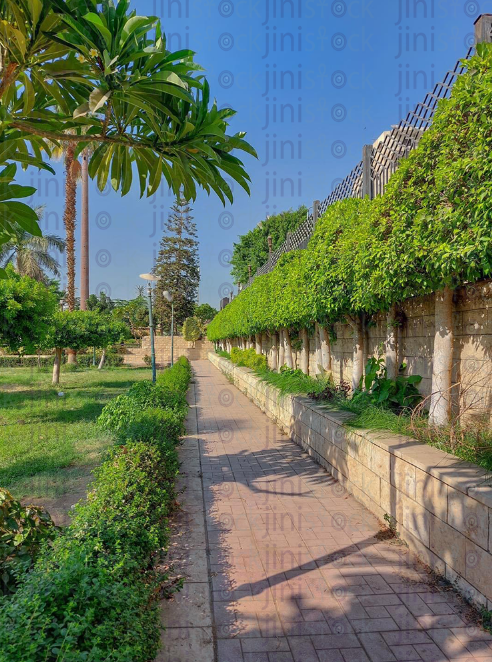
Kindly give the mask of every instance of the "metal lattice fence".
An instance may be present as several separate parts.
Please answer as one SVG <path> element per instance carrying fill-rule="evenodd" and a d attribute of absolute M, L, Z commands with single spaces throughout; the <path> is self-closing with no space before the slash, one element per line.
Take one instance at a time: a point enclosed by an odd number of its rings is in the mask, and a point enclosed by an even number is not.
<path fill-rule="evenodd" d="M 454 84 L 465 69 L 460 59 L 452 70 L 448 71 L 441 82 L 437 83 L 432 92 L 427 93 L 423 101 L 418 103 L 399 124 L 383 134 L 374 145 L 364 147 L 363 158 L 323 201 L 315 201 L 312 210 L 308 215 L 306 221 L 293 232 L 288 234 L 287 238 L 281 246 L 271 253 L 267 262 L 261 266 L 242 288 L 246 287 L 252 283 L 255 277 L 265 274 L 273 269 L 281 255 L 292 250 L 307 248 L 309 240 L 313 233 L 317 218 L 335 203 L 350 198 L 362 198 L 368 195 L 372 198 L 383 194 L 391 177 L 397 169 L 399 164 L 418 144 L 423 134 L 432 124 L 432 120 L 439 101 L 450 96 Z M 464 59 L 469 59 L 476 48 L 470 47 Z"/>

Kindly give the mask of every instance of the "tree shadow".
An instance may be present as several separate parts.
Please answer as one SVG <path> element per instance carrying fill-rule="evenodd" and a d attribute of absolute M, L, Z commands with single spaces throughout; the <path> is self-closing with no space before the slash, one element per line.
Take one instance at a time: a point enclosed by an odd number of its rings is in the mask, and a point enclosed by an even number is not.
<path fill-rule="evenodd" d="M 448 586 L 443 590 L 403 544 L 381 540 L 377 519 L 296 444 L 275 430 L 274 424 L 267 419 L 249 432 L 252 422 L 247 399 L 233 387 L 200 387 L 201 375 L 215 369 L 201 364 L 197 368 L 197 403 L 212 587 L 215 629 L 219 640 L 241 639 L 242 651 L 254 651 L 254 640 L 271 638 L 272 651 L 291 651 L 301 659 L 315 659 L 315 650 L 356 649 L 353 659 L 394 660 L 392 646 L 423 646 L 432 659 L 447 659 L 444 652 L 448 644 L 470 658 L 472 652 L 448 629 L 452 627 L 464 632 L 477 621 L 463 611 L 463 601 Z M 233 404 L 229 407 L 220 406 L 219 389 L 233 388 Z M 475 628 L 473 638 L 487 647 L 490 636 Z"/>

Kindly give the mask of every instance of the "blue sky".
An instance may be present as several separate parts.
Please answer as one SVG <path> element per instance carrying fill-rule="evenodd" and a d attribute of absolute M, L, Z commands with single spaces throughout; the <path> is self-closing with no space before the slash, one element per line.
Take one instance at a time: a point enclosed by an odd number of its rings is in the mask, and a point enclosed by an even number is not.
<path fill-rule="evenodd" d="M 361 158 L 363 144 L 368 144 L 400 120 L 466 52 L 473 39 L 473 22 L 480 13 L 492 12 L 492 0 L 373 0 L 133 0 L 138 13 L 160 16 L 172 51 L 188 47 L 197 52 L 196 60 L 204 67 L 219 106 L 231 106 L 237 110 L 231 129 L 247 131 L 247 140 L 258 150 L 258 161 L 246 155 L 244 160 L 252 181 L 250 198 L 236 185 L 234 205 L 223 208 L 219 200 L 201 191 L 193 207 L 199 234 L 201 275 L 200 300 L 216 306 L 232 285 L 227 264 L 237 237 L 251 229 L 268 214 L 324 199 Z M 114 298 L 132 298 L 139 283 L 138 274 L 151 270 L 162 234 L 162 224 L 172 203 L 172 196 L 163 188 L 151 199 L 139 199 L 136 188 L 123 198 L 109 189 L 102 194 L 91 182 L 90 200 L 91 292 L 107 291 Z M 56 178 L 31 170 L 22 177 L 39 189 L 32 202 L 45 205 L 43 230 L 63 235 L 63 172 L 59 163 Z"/>

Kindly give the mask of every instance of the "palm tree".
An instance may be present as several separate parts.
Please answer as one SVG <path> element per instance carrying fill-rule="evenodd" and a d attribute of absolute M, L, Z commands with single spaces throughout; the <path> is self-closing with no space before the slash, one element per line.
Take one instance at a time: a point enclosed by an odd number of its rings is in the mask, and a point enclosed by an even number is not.
<path fill-rule="evenodd" d="M 89 297 L 89 186 L 88 167 L 89 151 L 87 147 L 81 154 L 82 161 L 81 170 L 81 246 L 80 269 L 80 310 L 86 310 L 87 306 L 87 300 Z"/>
<path fill-rule="evenodd" d="M 20 231 L 15 237 L 0 247 L 0 266 L 4 267 L 11 263 L 20 275 L 28 276 L 40 282 L 48 284 L 50 280 L 48 273 L 55 277 L 60 277 L 59 263 L 49 252 L 50 250 L 65 251 L 65 241 L 56 235 L 47 234 L 40 237 L 32 235 L 25 231 Z M 42 207 L 35 210 L 39 219 L 42 214 Z"/>

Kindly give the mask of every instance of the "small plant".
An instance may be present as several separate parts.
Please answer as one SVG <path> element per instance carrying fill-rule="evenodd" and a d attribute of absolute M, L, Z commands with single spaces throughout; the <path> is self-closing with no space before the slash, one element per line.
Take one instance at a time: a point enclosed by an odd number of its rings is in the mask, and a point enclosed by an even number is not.
<path fill-rule="evenodd" d="M 150 355 L 145 355 L 143 358 L 145 364 L 150 367 L 152 363 L 152 359 Z"/>
<path fill-rule="evenodd" d="M 366 365 L 365 374 L 361 379 L 359 386 L 353 397 L 354 402 L 369 395 L 369 401 L 373 404 L 389 407 L 399 410 L 415 406 L 422 397 L 416 387 L 422 380 L 420 375 L 405 376 L 402 374 L 406 368 L 406 364 L 401 365 L 398 377 L 394 380 L 387 377 L 387 371 L 383 357 L 370 357 Z"/>
<path fill-rule="evenodd" d="M 18 501 L 6 490 L 0 488 L 0 593 L 7 594 L 14 592 L 21 577 L 31 568 L 43 542 L 47 540 L 53 540 L 57 534 L 58 530 L 47 511 L 40 507 L 32 506 L 24 506 Z"/>

